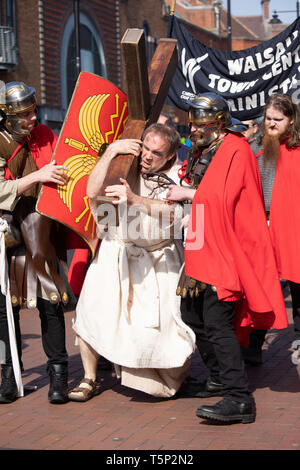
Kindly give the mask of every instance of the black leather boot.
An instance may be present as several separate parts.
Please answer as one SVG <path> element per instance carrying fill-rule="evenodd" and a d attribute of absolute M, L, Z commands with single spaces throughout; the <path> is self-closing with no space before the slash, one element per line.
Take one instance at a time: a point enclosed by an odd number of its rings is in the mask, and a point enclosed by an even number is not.
<path fill-rule="evenodd" d="M 204 405 L 199 407 L 196 412 L 196 415 L 201 418 L 207 419 L 224 423 L 229 423 L 240 422 L 245 424 L 254 422 L 256 416 L 255 403 L 252 397 L 248 400 L 244 402 L 239 402 L 232 399 L 228 397 L 224 397 L 221 401 L 216 404 L 212 406 Z"/>
<path fill-rule="evenodd" d="M 14 375 L 13 366 L 7 365 L 2 365 L 1 368 L 1 374 L 2 380 L 0 390 L 0 404 L 5 404 L 10 403 L 16 400 L 17 398 L 17 392 L 18 392 L 16 383 Z"/>
<path fill-rule="evenodd" d="M 199 382 L 191 378 L 185 382 L 177 393 L 178 397 L 193 398 L 203 398 L 223 396 L 224 394 L 224 388 L 222 384 L 214 381 L 209 377 L 205 382 Z"/>
<path fill-rule="evenodd" d="M 62 404 L 68 402 L 68 383 L 67 385 L 68 377 L 68 370 L 67 365 L 63 364 L 50 364 L 47 368 L 48 373 L 50 378 L 50 387 L 49 391 L 48 396 L 50 403 L 55 404 Z"/>
<path fill-rule="evenodd" d="M 253 366 L 258 366 L 262 364 L 262 349 L 266 334 L 268 330 L 255 330 L 251 332 L 249 340 L 249 346 L 245 348 L 242 348 L 242 355 L 244 360 L 246 364 Z"/>

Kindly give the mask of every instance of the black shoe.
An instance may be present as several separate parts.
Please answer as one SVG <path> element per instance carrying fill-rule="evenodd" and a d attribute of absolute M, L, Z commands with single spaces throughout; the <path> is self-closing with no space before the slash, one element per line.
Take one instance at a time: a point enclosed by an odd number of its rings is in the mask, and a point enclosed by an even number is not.
<path fill-rule="evenodd" d="M 66 364 L 50 364 L 47 368 L 48 373 L 50 378 L 50 387 L 49 391 L 48 396 L 50 403 L 55 404 L 62 404 L 68 402 L 68 387 L 67 383 L 68 379 L 68 370 Z"/>
<path fill-rule="evenodd" d="M 201 418 L 221 422 L 240 422 L 244 424 L 254 422 L 256 414 L 255 409 L 255 404 L 253 399 L 245 402 L 238 402 L 226 397 L 216 404 L 212 406 L 204 405 L 199 407 L 196 412 L 196 415 Z"/>
<path fill-rule="evenodd" d="M 245 364 L 253 366 L 258 366 L 262 364 L 263 363 L 262 358 L 262 351 L 260 350 L 256 350 L 252 348 L 248 347 L 249 348 L 242 348 L 242 356 L 244 360 Z"/>
<path fill-rule="evenodd" d="M 205 398 L 219 396 L 224 396 L 223 385 L 212 381 L 210 377 L 204 382 L 199 382 L 191 378 L 185 382 L 181 388 L 177 393 L 178 397 L 194 398 Z"/>
<path fill-rule="evenodd" d="M 0 390 L 0 404 L 4 404 L 11 403 L 17 399 L 18 390 L 17 387 L 14 375 L 13 367 L 12 366 L 2 365 L 1 368 L 1 372 L 2 380 Z"/>

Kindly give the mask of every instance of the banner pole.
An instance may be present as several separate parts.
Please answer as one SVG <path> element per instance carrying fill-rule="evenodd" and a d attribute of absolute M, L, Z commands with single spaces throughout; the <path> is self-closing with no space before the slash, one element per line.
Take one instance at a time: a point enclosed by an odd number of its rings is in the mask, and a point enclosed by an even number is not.
<path fill-rule="evenodd" d="M 175 8 L 176 4 L 176 0 L 172 0 L 171 4 L 169 17 L 168 28 L 167 38 L 171 38 L 173 26 L 174 16 Z"/>
<path fill-rule="evenodd" d="M 231 0 L 227 0 L 227 24 L 228 42 L 228 50 L 231 51 L 232 51 L 232 38 L 231 21 Z"/>

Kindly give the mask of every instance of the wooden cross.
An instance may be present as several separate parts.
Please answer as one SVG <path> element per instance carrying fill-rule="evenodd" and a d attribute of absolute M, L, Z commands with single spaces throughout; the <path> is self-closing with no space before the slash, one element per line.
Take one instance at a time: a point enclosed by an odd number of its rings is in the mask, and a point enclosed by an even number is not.
<path fill-rule="evenodd" d="M 169 87 L 176 70 L 178 61 L 177 46 L 177 40 L 173 39 L 160 39 L 151 62 L 147 71 L 147 65 L 144 32 L 140 29 L 127 29 L 122 39 L 121 44 L 124 68 L 127 85 L 127 93 L 129 113 L 129 118 L 126 124 L 121 138 L 135 138 L 140 139 L 145 128 L 157 121 L 167 95 Z M 116 157 L 112 160 L 103 183 L 101 190 L 97 199 L 99 203 L 112 201 L 106 196 L 104 191 L 106 186 L 120 183 L 120 177 L 126 179 L 130 185 L 137 179 L 138 173 L 138 158 L 132 155 L 121 155 Z"/>

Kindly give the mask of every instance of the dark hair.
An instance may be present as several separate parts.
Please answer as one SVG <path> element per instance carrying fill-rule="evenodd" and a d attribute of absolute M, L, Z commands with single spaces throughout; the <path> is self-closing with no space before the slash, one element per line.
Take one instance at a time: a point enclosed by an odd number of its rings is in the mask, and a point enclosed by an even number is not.
<path fill-rule="evenodd" d="M 286 144 L 287 148 L 291 148 L 296 147 L 300 145 L 300 114 L 299 109 L 297 105 L 293 103 L 292 99 L 289 95 L 285 94 L 272 94 L 268 99 L 265 106 L 264 113 L 264 121 L 265 121 L 267 109 L 271 106 L 283 113 L 283 115 L 294 121 L 290 126 L 289 135 Z M 264 127 L 261 131 L 261 139 L 263 139 L 265 132 Z"/>
<path fill-rule="evenodd" d="M 180 136 L 179 134 L 174 127 L 171 127 L 165 124 L 158 123 L 154 123 L 145 129 L 144 134 L 143 132 L 142 140 L 145 140 L 144 139 L 148 133 L 152 132 L 158 134 L 163 138 L 167 140 L 169 144 L 169 148 L 168 155 L 171 155 L 176 152 L 180 144 Z"/>

